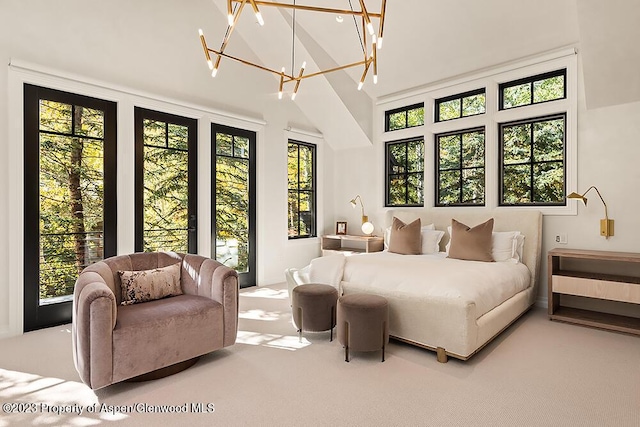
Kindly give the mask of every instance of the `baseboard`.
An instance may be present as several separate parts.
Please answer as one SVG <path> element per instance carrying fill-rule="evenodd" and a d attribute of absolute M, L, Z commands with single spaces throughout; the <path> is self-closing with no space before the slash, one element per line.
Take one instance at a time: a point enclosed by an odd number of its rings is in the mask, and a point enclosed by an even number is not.
<path fill-rule="evenodd" d="M 548 307 L 548 300 L 546 296 L 541 296 L 539 297 L 538 297 L 534 304 L 537 307 L 539 307 L 547 309 Z"/>
<path fill-rule="evenodd" d="M 14 336 L 14 334 L 12 334 L 9 327 L 0 327 L 0 340 Z"/>

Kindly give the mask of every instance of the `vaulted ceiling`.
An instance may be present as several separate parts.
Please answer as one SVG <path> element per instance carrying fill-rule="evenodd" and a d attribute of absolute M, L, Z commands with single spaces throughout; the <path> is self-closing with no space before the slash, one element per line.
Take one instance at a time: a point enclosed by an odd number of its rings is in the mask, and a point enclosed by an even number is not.
<path fill-rule="evenodd" d="M 587 107 L 592 108 L 640 100 L 640 75 L 637 71 L 640 55 L 637 45 L 640 2 L 627 0 L 600 1 L 596 0 L 490 0 L 481 1 L 467 0 L 437 1 L 433 0 L 389 0 L 387 4 L 383 46 L 378 55 L 379 82 L 374 86 L 371 71 L 361 92 L 356 89 L 363 68 L 357 67 L 302 81 L 295 104 L 335 149 L 370 145 L 374 135 L 371 113 L 378 98 L 420 87 L 485 68 L 567 46 L 576 46 L 581 53 Z M 283 66 L 296 75 L 302 62 L 307 61 L 306 73 L 361 60 L 363 56 L 358 31 L 351 16 L 344 16 L 340 24 L 332 14 L 298 11 L 294 21 L 291 11 L 262 6 L 265 26 L 259 26 L 247 5 L 226 51 L 278 70 Z M 226 29 L 226 0 L 213 0 L 215 19 L 206 34 L 208 43 L 217 49 Z M 360 10 L 359 0 L 296 0 L 300 4 Z M 220 84 L 240 84 L 222 68 L 229 65 L 223 63 L 219 74 Z M 262 90 L 276 96 L 278 89 L 278 78 L 274 76 Z M 365 0 L 368 10 L 379 13 L 382 0 Z"/>

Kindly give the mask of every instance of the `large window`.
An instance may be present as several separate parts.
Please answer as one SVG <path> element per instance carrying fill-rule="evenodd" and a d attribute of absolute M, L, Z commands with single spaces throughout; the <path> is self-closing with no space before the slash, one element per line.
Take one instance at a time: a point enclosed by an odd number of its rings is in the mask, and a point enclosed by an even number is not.
<path fill-rule="evenodd" d="M 437 135 L 436 142 L 437 163 L 436 167 L 437 175 L 436 206 L 463 205 L 484 205 L 485 195 L 485 133 L 484 128 L 470 130 Z"/>
<path fill-rule="evenodd" d="M 501 84 L 499 87 L 499 101 L 500 109 L 507 109 L 545 102 L 566 98 L 566 69 L 562 69 L 554 72 L 542 74 L 522 79 Z"/>
<path fill-rule="evenodd" d="M 385 131 L 391 131 L 409 128 L 424 125 L 424 104 L 421 103 L 387 111 L 385 113 Z"/>
<path fill-rule="evenodd" d="M 316 145 L 297 141 L 289 140 L 288 145 L 288 239 L 315 237 L 316 233 Z"/>
<path fill-rule="evenodd" d="M 410 140 L 386 142 L 386 206 L 422 206 L 424 197 L 423 187 L 424 171 L 424 139 L 420 138 Z"/>
<path fill-rule="evenodd" d="M 486 109 L 486 103 L 485 88 L 473 91 L 441 98 L 435 101 L 435 122 L 451 120 L 485 113 Z"/>
<path fill-rule="evenodd" d="M 136 146 L 136 232 L 135 247 L 136 251 L 173 251 L 185 253 L 197 253 L 196 230 L 196 138 L 197 124 L 196 120 L 140 108 L 135 108 Z"/>
<path fill-rule="evenodd" d="M 479 71 L 468 76 L 409 92 L 402 99 L 395 95 L 380 99 L 377 113 L 387 126 L 380 134 L 379 156 L 385 162 L 380 171 L 385 184 L 385 207 L 417 206 L 436 207 L 459 206 L 534 209 L 546 215 L 574 215 L 577 206 L 566 202 L 566 193 L 576 190 L 577 178 L 577 59 L 574 48 L 542 54 L 537 62 L 529 60 Z M 410 126 L 421 122 L 410 117 L 426 114 L 427 122 L 422 128 Z M 395 138 L 393 129 L 400 129 Z"/>
<path fill-rule="evenodd" d="M 116 253 L 116 103 L 29 85 L 24 86 L 25 129 L 24 202 L 24 295 L 25 301 L 24 324 L 26 331 L 71 321 L 71 303 L 75 280 L 83 268 Z"/>
<path fill-rule="evenodd" d="M 561 115 L 531 119 L 507 123 L 500 125 L 501 194 L 500 205 L 565 205 L 565 168 L 564 164 L 565 152 L 565 121 L 566 115 Z"/>

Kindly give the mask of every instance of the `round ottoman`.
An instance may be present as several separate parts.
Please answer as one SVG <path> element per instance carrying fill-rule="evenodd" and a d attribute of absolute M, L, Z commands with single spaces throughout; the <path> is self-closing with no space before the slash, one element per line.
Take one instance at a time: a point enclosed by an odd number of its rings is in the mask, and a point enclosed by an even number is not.
<path fill-rule="evenodd" d="M 302 331 L 322 331 L 331 330 L 330 341 L 333 341 L 333 329 L 336 324 L 336 306 L 338 298 L 338 290 L 331 285 L 310 283 L 297 286 L 292 290 L 292 307 L 293 319 L 299 333 L 299 340 L 302 341 Z"/>
<path fill-rule="evenodd" d="M 340 297 L 338 301 L 337 314 L 338 340 L 345 348 L 345 361 L 349 362 L 349 350 L 360 351 L 369 351 L 382 350 L 382 361 L 384 363 L 385 347 L 389 340 L 388 321 L 389 315 L 387 299 L 378 295 L 362 294 L 351 294 Z"/>

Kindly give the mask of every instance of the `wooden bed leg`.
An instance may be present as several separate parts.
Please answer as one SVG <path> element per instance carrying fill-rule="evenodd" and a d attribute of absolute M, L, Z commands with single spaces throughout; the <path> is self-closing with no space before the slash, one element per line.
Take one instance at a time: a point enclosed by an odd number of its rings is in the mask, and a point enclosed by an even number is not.
<path fill-rule="evenodd" d="M 440 347 L 437 347 L 436 351 L 437 355 L 437 361 L 441 363 L 447 363 L 448 361 L 448 357 L 446 353 L 444 348 Z"/>

